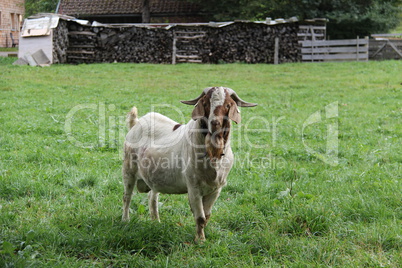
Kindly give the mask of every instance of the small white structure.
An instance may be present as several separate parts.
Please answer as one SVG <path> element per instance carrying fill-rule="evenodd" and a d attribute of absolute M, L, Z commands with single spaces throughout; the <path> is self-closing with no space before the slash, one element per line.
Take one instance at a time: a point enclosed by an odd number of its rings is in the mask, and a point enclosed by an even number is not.
<path fill-rule="evenodd" d="M 60 19 L 67 20 L 72 20 L 85 25 L 89 23 L 88 21 L 78 20 L 72 17 L 62 15 L 52 14 L 41 14 L 25 19 L 21 32 L 19 43 L 19 49 L 18 56 L 20 63 L 27 63 L 31 65 L 46 65 L 54 63 L 53 50 L 54 46 L 53 42 L 55 42 L 54 37 L 54 31 L 58 26 Z"/>

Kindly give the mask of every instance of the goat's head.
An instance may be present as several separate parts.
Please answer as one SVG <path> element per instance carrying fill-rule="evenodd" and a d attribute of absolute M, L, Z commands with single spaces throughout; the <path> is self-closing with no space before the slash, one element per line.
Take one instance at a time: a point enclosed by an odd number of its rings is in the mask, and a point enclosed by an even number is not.
<path fill-rule="evenodd" d="M 195 120 L 200 120 L 205 129 L 205 138 L 206 152 L 210 159 L 219 159 L 223 156 L 224 147 L 229 137 L 230 125 L 230 119 L 239 124 L 241 120 L 240 112 L 237 106 L 244 107 L 252 107 L 258 104 L 245 102 L 237 95 L 235 91 L 229 88 L 221 87 L 210 87 L 204 89 L 203 93 L 195 99 L 187 101 L 181 101 L 182 103 L 190 105 L 195 105 L 194 109 L 192 113 L 192 118 Z"/>

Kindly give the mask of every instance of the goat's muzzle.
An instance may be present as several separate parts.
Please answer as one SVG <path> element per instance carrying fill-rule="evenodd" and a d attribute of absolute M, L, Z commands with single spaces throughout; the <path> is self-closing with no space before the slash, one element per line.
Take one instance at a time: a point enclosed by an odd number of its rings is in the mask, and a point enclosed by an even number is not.
<path fill-rule="evenodd" d="M 217 119 L 211 121 L 211 125 L 215 128 L 221 127 L 219 126 L 221 125 L 219 121 L 220 120 L 215 120 Z"/>

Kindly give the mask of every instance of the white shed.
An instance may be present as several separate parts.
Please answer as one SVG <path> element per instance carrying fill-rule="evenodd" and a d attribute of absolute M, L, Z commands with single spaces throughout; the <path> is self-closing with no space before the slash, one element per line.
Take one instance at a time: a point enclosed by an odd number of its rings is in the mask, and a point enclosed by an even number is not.
<path fill-rule="evenodd" d="M 53 42 L 55 42 L 54 37 L 55 29 L 58 27 L 60 19 L 65 20 L 70 20 L 75 21 L 81 24 L 88 24 L 89 22 L 64 15 L 52 14 L 39 14 L 39 15 L 28 17 L 24 22 L 19 41 L 19 45 L 18 58 L 24 62 L 34 66 L 39 65 L 46 65 L 54 63 L 54 57 L 53 52 L 54 46 Z"/>

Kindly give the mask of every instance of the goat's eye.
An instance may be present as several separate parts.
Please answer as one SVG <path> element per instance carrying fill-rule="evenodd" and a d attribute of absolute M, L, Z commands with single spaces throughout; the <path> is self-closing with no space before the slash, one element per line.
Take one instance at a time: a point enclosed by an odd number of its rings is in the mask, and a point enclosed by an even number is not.
<path fill-rule="evenodd" d="M 230 104 L 227 104 L 226 108 L 229 109 L 230 109 Z"/>

